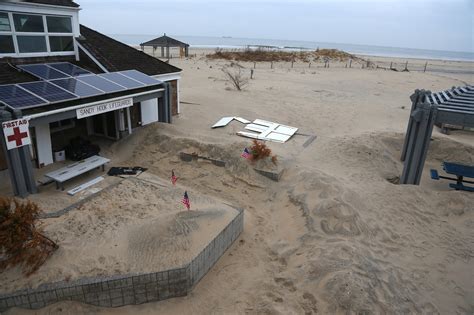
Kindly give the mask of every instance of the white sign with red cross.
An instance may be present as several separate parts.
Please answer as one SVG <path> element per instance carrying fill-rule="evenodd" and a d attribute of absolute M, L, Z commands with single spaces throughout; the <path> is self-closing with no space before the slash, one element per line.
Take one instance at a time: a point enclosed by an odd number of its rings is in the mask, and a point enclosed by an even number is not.
<path fill-rule="evenodd" d="M 22 146 L 31 144 L 31 140 L 29 134 L 29 121 L 26 119 L 19 119 L 15 120 L 4 122 L 2 124 L 3 131 L 8 151 Z"/>

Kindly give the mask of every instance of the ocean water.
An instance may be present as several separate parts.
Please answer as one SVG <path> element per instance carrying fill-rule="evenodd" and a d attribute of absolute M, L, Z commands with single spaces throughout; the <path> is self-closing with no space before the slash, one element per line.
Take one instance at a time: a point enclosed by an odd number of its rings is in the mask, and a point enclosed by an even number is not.
<path fill-rule="evenodd" d="M 187 43 L 192 47 L 201 48 L 243 48 L 249 46 L 270 46 L 281 49 L 290 50 L 313 50 L 319 48 L 329 48 L 342 50 L 354 54 L 374 56 L 397 57 L 408 58 L 431 59 L 447 60 L 470 61 L 474 61 L 474 52 L 465 52 L 432 50 L 405 48 L 349 44 L 288 40 L 260 39 L 225 37 L 186 36 L 185 36 L 172 35 L 172 37 Z M 108 34 L 113 38 L 130 45 L 138 46 L 140 43 L 145 42 L 157 37 L 154 35 L 140 35 Z"/>

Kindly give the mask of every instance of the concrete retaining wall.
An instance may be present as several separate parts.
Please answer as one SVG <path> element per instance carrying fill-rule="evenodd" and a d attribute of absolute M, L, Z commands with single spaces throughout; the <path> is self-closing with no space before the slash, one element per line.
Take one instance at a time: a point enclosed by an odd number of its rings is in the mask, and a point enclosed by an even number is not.
<path fill-rule="evenodd" d="M 243 230 L 243 220 L 244 214 L 243 210 L 239 210 L 239 214 L 189 263 L 181 268 L 153 273 L 130 275 L 120 275 L 105 277 L 86 278 L 69 282 L 59 282 L 41 285 L 38 289 L 17 291 L 11 294 L 0 295 L 0 312 L 13 307 L 18 307 L 30 309 L 37 309 L 60 301 L 71 300 L 104 307 L 116 307 L 162 300 L 174 297 L 186 296 L 237 238 Z"/>

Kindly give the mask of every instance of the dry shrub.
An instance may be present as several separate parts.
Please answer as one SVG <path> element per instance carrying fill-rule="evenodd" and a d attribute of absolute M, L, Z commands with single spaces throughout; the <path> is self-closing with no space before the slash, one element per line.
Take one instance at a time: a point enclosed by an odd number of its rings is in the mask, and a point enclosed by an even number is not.
<path fill-rule="evenodd" d="M 28 276 L 35 272 L 58 247 L 56 243 L 42 234 L 41 229 L 37 228 L 35 224 L 40 213 L 39 207 L 35 204 L 29 201 L 25 202 L 21 202 L 15 199 L 0 197 L 0 272 L 11 266 L 22 265 L 24 274 Z"/>
<path fill-rule="evenodd" d="M 256 140 L 253 140 L 253 144 L 250 148 L 250 152 L 252 153 L 252 160 L 255 161 L 262 160 L 271 156 L 271 161 L 276 165 L 277 163 L 277 156 L 275 155 L 272 156 L 271 155 L 271 150 L 264 142 L 260 142 Z"/>
<path fill-rule="evenodd" d="M 236 90 L 240 91 L 246 87 L 248 85 L 249 79 L 245 77 L 242 73 L 242 68 L 240 65 L 239 67 L 223 68 L 222 70 L 225 74 L 227 78 L 227 82 L 228 81 L 234 86 Z"/>
<path fill-rule="evenodd" d="M 297 61 L 308 62 L 312 60 L 319 60 L 325 57 L 327 57 L 332 60 L 337 60 L 342 61 L 350 59 L 359 60 L 360 58 L 346 52 L 335 49 L 320 49 L 313 51 L 301 51 L 297 52 L 274 50 L 267 50 L 258 48 L 260 49 L 230 50 L 225 51 L 221 49 L 217 49 L 214 53 L 206 55 L 207 58 L 212 59 L 218 59 L 231 60 L 245 62 L 288 62 Z"/>

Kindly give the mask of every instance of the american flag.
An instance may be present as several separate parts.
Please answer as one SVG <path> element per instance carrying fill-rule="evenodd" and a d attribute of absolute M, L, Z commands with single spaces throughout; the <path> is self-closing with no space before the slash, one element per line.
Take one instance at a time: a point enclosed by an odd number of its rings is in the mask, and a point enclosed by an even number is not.
<path fill-rule="evenodd" d="M 188 196 L 187 191 L 185 191 L 184 196 L 182 200 L 182 202 L 186 207 L 189 211 L 190 209 L 190 201 Z"/>
<path fill-rule="evenodd" d="M 241 156 L 242 157 L 246 159 L 250 159 L 252 156 L 248 150 L 249 149 L 245 148 L 242 153 Z"/>
<path fill-rule="evenodd" d="M 175 176 L 174 170 L 172 170 L 171 177 L 171 181 L 173 185 L 175 185 L 177 181 L 178 178 Z"/>

